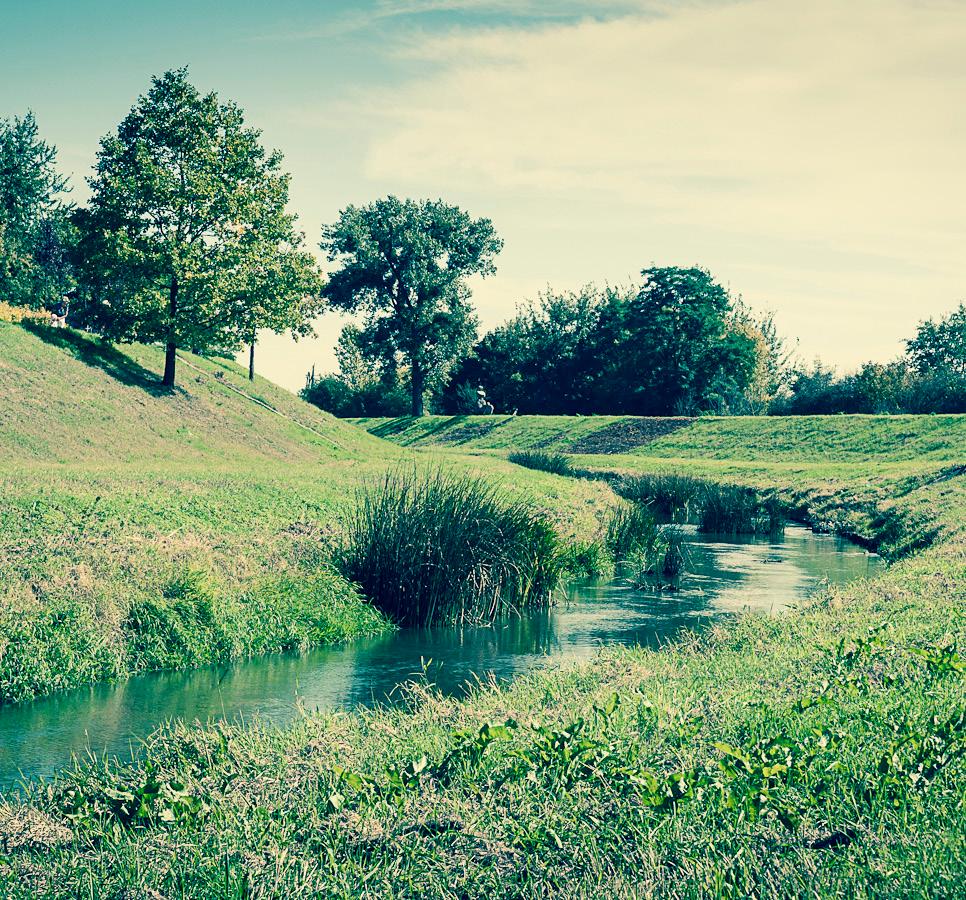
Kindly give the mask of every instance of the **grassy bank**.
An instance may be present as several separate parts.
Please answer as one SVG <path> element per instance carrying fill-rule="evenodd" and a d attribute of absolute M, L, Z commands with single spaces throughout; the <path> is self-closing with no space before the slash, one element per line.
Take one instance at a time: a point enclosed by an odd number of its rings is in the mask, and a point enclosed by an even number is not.
<path fill-rule="evenodd" d="M 966 867 L 966 766 L 966 541 L 962 530 L 966 511 L 959 419 L 937 431 L 933 418 L 903 423 L 923 452 L 913 459 L 877 433 L 879 420 L 853 422 L 849 446 L 821 453 L 807 434 L 781 436 L 779 425 L 742 420 L 686 426 L 636 453 L 581 455 L 574 462 L 602 473 L 674 471 L 745 483 L 807 505 L 810 516 L 839 516 L 831 525 L 860 527 L 896 551 L 929 543 L 873 580 L 822 592 L 802 608 L 776 618 L 749 617 L 659 651 L 613 649 L 586 663 L 554 667 L 457 702 L 413 685 L 410 709 L 307 716 L 288 729 L 176 726 L 153 737 L 142 764 L 81 769 L 0 813 L 1 883 L 11 896 L 225 896 L 414 897 L 957 897 Z M 681 441 L 696 427 L 748 432 L 749 447 L 702 438 L 692 448 Z M 775 452 L 762 459 L 756 429 L 772 430 Z M 487 453 L 465 463 L 505 471 L 498 455 Z M 461 451 L 425 453 L 433 463 L 462 458 Z M 523 485 L 540 474 L 514 467 Z M 566 479 L 540 475 L 558 491 Z"/>
<path fill-rule="evenodd" d="M 28 330 L 0 322 L 0 698 L 0 703 L 151 669 L 189 667 L 264 652 L 333 642 L 391 627 L 331 565 L 335 542 L 354 503 L 355 487 L 413 455 L 321 412 L 261 378 L 252 385 L 234 364 L 183 354 L 180 387 L 168 392 L 158 384 L 163 355 L 153 347 L 108 347 L 71 331 Z M 605 485 L 583 484 L 534 472 L 507 485 L 513 495 L 552 517 L 565 537 L 597 530 L 600 511 L 614 497 Z M 517 468 L 506 463 L 486 468 L 496 482 Z M 464 472 L 480 468 L 476 462 L 453 459 L 446 465 Z"/>
<path fill-rule="evenodd" d="M 684 474 L 714 481 L 746 485 L 777 496 L 781 503 L 814 527 L 850 534 L 894 557 L 961 531 L 962 519 L 957 517 L 966 487 L 966 415 L 944 416 L 876 416 L 740 417 L 656 420 L 639 428 L 632 417 L 430 417 L 426 419 L 358 420 L 373 433 L 429 453 L 450 457 L 503 456 L 525 446 L 567 454 L 572 468 L 598 477 L 651 474 Z M 584 450 L 590 441 L 607 452 Z"/>
<path fill-rule="evenodd" d="M 8 853 L 0 872 L 10 896 L 117 896 L 122 889 L 148 896 L 623 897 L 946 897 L 958 895 L 966 862 L 966 813 L 962 789 L 966 735 L 963 645 L 966 640 L 966 544 L 954 535 L 965 509 L 959 500 L 936 525 L 946 538 L 873 580 L 823 592 L 803 608 L 778 618 L 750 617 L 661 651 L 607 650 L 591 663 L 559 667 L 454 702 L 415 685 L 410 710 L 308 716 L 289 729 L 176 727 L 153 738 L 144 765 L 81 770 L 36 793 L 29 804 L 0 813 Z"/>

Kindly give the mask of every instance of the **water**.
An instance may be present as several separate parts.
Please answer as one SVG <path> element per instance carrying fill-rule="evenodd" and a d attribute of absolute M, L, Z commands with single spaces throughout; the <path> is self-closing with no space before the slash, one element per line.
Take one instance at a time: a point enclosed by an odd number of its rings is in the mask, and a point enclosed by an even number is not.
<path fill-rule="evenodd" d="M 697 628 L 745 609 L 775 612 L 801 601 L 823 581 L 841 583 L 871 574 L 880 560 L 835 537 L 815 535 L 803 528 L 790 526 L 778 540 L 711 538 L 688 533 L 686 547 L 688 573 L 676 593 L 637 591 L 619 580 L 574 582 L 555 608 L 488 627 L 402 630 L 385 636 L 303 654 L 262 657 L 231 666 L 180 673 L 158 673 L 72 691 L 30 703 L 0 709 L 0 790 L 24 779 L 48 775 L 89 751 L 128 757 L 139 741 L 167 719 L 192 720 L 245 717 L 282 725 L 296 717 L 300 708 L 323 709 L 386 702 L 399 697 L 398 685 L 424 674 L 444 692 L 458 694 L 475 678 L 505 680 L 550 660 L 587 657 L 606 644 L 656 645 L 668 641 L 683 628 Z"/>

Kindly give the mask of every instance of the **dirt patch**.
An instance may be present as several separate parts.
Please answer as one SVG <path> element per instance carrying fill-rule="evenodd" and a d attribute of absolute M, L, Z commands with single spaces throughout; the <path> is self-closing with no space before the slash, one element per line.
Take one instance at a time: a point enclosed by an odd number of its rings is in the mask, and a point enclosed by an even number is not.
<path fill-rule="evenodd" d="M 492 421 L 468 423 L 441 433 L 435 440 L 440 444 L 464 444 L 483 437 L 487 435 L 497 428 L 512 421 L 512 417 L 494 417 Z"/>
<path fill-rule="evenodd" d="M 695 419 L 686 417 L 661 418 L 651 417 L 623 419 L 581 437 L 568 448 L 569 452 L 577 454 L 618 454 L 646 445 L 691 424 Z"/>
<path fill-rule="evenodd" d="M 20 850 L 46 849 L 68 843 L 72 840 L 72 832 L 64 824 L 53 819 L 38 810 L 24 806 L 20 807 L 3 804 L 0 808 L 0 849 L 8 853 Z"/>

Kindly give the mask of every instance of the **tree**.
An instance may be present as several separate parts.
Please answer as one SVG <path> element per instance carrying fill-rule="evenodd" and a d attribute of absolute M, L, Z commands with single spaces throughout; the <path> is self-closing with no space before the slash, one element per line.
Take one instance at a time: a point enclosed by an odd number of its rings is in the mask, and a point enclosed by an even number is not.
<path fill-rule="evenodd" d="M 66 180 L 55 169 L 56 149 L 42 140 L 33 114 L 28 112 L 23 118 L 0 119 L 0 298 L 17 305 L 40 306 L 68 287 L 69 272 L 66 263 L 68 233 L 65 216 L 68 208 L 58 196 L 68 189 Z"/>
<path fill-rule="evenodd" d="M 312 255 L 302 248 L 303 236 L 294 231 L 295 217 L 284 213 L 284 203 L 266 204 L 266 211 L 272 213 L 272 220 L 258 223 L 240 238 L 237 249 L 237 260 L 233 267 L 235 288 L 230 300 L 230 315 L 237 338 L 249 346 L 249 381 L 255 378 L 255 351 L 259 329 L 279 333 L 288 330 L 296 337 L 312 333 L 311 320 L 321 309 L 321 279 Z"/>
<path fill-rule="evenodd" d="M 966 378 L 966 304 L 962 304 L 945 318 L 935 322 L 931 319 L 920 324 L 916 336 L 907 342 L 907 354 L 914 369 L 921 375 L 949 374 L 959 378 Z"/>
<path fill-rule="evenodd" d="M 614 310 L 617 316 L 602 323 L 603 330 L 612 334 L 611 340 L 621 348 L 600 383 L 605 392 L 615 392 L 625 397 L 626 412 L 647 415 L 688 414 L 707 410 L 726 411 L 731 401 L 741 396 L 753 377 L 757 356 L 755 339 L 735 326 L 733 300 L 704 268 L 659 267 L 642 270 L 643 282 L 635 298 Z"/>
<path fill-rule="evenodd" d="M 485 276 L 495 273 L 494 258 L 503 246 L 488 219 L 473 219 L 459 208 L 436 201 L 402 201 L 392 196 L 363 207 L 347 206 L 335 224 L 323 229 L 321 247 L 339 267 L 331 276 L 323 292 L 333 307 L 349 312 L 364 312 L 366 319 L 360 335 L 361 344 L 381 348 L 386 361 L 397 354 L 410 371 L 412 415 L 422 416 L 426 391 L 440 383 L 456 359 L 469 349 L 477 327 L 465 279 L 474 274 Z"/>
<path fill-rule="evenodd" d="M 93 299 L 90 315 L 107 337 L 119 340 L 161 341 L 165 346 L 164 385 L 175 385 L 177 348 L 205 349 L 230 346 L 251 338 L 262 325 L 288 327 L 308 282 L 307 261 L 298 248 L 300 241 L 284 211 L 288 198 L 288 176 L 280 171 L 281 154 L 263 149 L 259 131 L 245 125 L 242 110 L 233 103 L 221 103 L 215 93 L 203 95 L 188 81 L 187 69 L 177 69 L 154 78 L 148 94 L 141 96 L 115 132 L 102 139 L 91 184 L 91 206 L 76 218 L 82 234 L 86 286 Z M 275 288 L 282 288 L 278 298 L 267 299 Z"/>

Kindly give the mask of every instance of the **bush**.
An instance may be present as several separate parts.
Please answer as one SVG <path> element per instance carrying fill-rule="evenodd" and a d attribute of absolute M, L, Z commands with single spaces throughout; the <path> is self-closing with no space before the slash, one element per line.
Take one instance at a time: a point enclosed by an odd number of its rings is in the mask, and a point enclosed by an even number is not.
<path fill-rule="evenodd" d="M 508 457 L 509 462 L 531 469 L 559 475 L 573 475 L 569 457 L 560 453 L 537 450 L 526 450 L 510 453 Z"/>
<path fill-rule="evenodd" d="M 784 528 L 783 510 L 775 497 L 761 500 L 753 489 L 732 485 L 709 484 L 703 488 L 700 504 L 701 508 L 698 527 L 701 532 L 731 535 L 750 534 L 779 534 Z"/>
<path fill-rule="evenodd" d="M 389 385 L 378 382 L 356 389 L 347 384 L 343 379 L 335 375 L 325 375 L 299 393 L 303 399 L 338 417 L 396 417 L 410 414 L 411 400 L 408 386 L 403 384 Z"/>
<path fill-rule="evenodd" d="M 21 306 L 13 305 L 5 301 L 0 301 L 0 321 L 17 324 L 26 321 L 34 321 L 47 323 L 50 319 L 50 313 L 43 309 L 33 309 Z"/>
<path fill-rule="evenodd" d="M 512 501 L 481 479 L 452 476 L 439 470 L 429 474 L 395 470 L 360 491 L 356 508 L 348 521 L 344 545 L 336 552 L 340 570 L 379 608 L 401 625 L 425 625 L 487 622 L 533 607 L 548 606 L 563 571 L 562 559 L 554 530 L 543 518 L 533 515 L 524 503 Z"/>
<path fill-rule="evenodd" d="M 679 517 L 686 521 L 697 511 L 702 493 L 708 483 L 700 479 L 689 476 L 648 474 L 639 476 L 628 476 L 621 479 L 615 486 L 616 492 L 621 496 L 634 502 L 647 504 L 655 514 L 669 518 Z"/>

